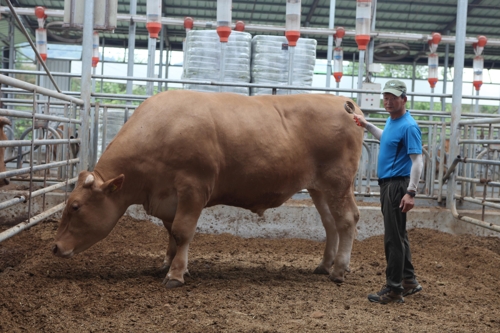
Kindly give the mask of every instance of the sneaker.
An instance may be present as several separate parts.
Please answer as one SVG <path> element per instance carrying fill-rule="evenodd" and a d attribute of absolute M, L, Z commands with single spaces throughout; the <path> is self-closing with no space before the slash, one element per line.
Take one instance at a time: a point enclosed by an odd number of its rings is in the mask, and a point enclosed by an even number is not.
<path fill-rule="evenodd" d="M 403 292 L 403 296 L 409 296 L 421 291 L 423 289 L 421 285 L 414 279 L 405 279 L 404 281 L 403 279 L 402 285 L 404 289 Z"/>
<path fill-rule="evenodd" d="M 404 299 L 402 293 L 399 293 L 386 286 L 383 289 L 375 294 L 372 294 L 368 295 L 368 301 L 382 304 L 395 303 L 404 303 Z"/>

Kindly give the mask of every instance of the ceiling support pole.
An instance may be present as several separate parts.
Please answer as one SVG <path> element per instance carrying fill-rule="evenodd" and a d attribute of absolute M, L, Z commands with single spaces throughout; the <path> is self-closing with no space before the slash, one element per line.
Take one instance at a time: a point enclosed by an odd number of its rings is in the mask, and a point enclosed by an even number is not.
<path fill-rule="evenodd" d="M 453 86 L 452 108 L 451 115 L 450 159 L 448 161 L 448 167 L 450 167 L 453 160 L 457 157 L 459 152 L 458 141 L 460 134 L 459 127 L 459 123 L 461 116 L 462 103 L 463 75 L 465 48 L 465 43 L 468 1 L 466 0 L 458 0 L 456 31 L 456 37 L 454 65 Z M 452 207 L 456 188 L 456 172 L 453 172 L 447 184 L 447 199 L 446 204 L 449 209 Z"/>
<path fill-rule="evenodd" d="M 330 88 L 331 86 L 332 66 L 331 61 L 332 63 L 333 41 L 333 34 L 328 34 L 327 62 L 326 83 L 326 87 Z M 333 29 L 334 27 L 335 12 L 336 0 L 330 0 L 329 26 L 329 29 Z"/>

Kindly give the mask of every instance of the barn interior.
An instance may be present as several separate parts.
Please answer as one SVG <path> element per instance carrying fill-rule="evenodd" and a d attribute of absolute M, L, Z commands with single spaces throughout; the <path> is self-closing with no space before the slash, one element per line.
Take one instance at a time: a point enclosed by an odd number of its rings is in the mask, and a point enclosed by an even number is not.
<path fill-rule="evenodd" d="M 244 94 L 328 93 L 347 96 L 356 100 L 370 120 L 382 126 L 386 116 L 380 105 L 380 88 L 388 79 L 396 77 L 407 82 L 411 113 L 416 115 L 425 137 L 424 154 L 426 169 L 421 179 L 418 196 L 421 211 L 413 224 L 456 233 L 472 233 L 480 235 L 498 235 L 499 183 L 499 104 L 497 75 L 500 59 L 500 33 L 496 24 L 500 9 L 495 0 L 454 0 L 409 2 L 396 0 L 222 1 L 144 0 L 79 2 L 64 1 L 2 0 L 0 27 L 2 102 L 0 116 L 9 117 L 11 124 L 3 127 L 8 139 L 0 143 L 5 149 L 6 170 L 0 173 L 0 179 L 10 179 L 11 185 L 1 190 L 0 215 L 9 221 L 22 222 L 19 226 L 3 231 L 1 240 L 9 238 L 49 217 L 59 215 L 79 171 L 92 169 L 113 137 L 139 104 L 148 97 L 164 90 L 181 89 L 220 91 L 241 88 Z M 372 208 L 379 196 L 376 180 L 377 142 L 367 134 L 360 168 L 353 186 L 367 223 L 359 226 L 360 238 L 382 233 L 381 227 L 375 227 L 380 218 Z M 294 212 L 290 213 L 290 207 L 300 207 L 311 219 L 310 238 L 322 239 L 322 232 L 305 190 L 294 195 L 292 202 L 269 214 L 288 215 L 279 228 L 237 228 L 243 236 L 276 236 L 293 229 Z M 258 81 L 252 55 L 259 40 L 276 42 L 288 64 L 285 81 Z M 243 38 L 234 43 L 247 43 L 248 62 L 243 65 L 234 59 L 236 67 L 248 66 L 246 81 L 232 81 L 221 68 L 230 68 L 231 44 L 219 41 L 218 28 L 228 22 L 232 38 Z M 233 229 L 227 222 L 235 216 L 243 221 L 259 219 L 251 214 L 228 207 L 208 209 L 198 228 L 202 231 Z M 205 77 L 187 75 L 203 69 L 188 66 L 188 55 L 194 59 L 197 37 L 217 40 L 201 52 L 217 54 L 219 75 Z M 313 55 L 313 66 L 306 62 L 308 78 L 293 81 L 293 73 L 305 58 L 301 52 Z M 129 214 L 153 220 L 137 207 L 130 207 Z M 292 46 L 289 31 L 300 31 L 298 47 Z M 296 9 L 300 18 L 297 30 L 289 19 Z M 226 220 L 212 218 L 225 213 Z M 157 34 L 150 28 L 159 27 Z"/>

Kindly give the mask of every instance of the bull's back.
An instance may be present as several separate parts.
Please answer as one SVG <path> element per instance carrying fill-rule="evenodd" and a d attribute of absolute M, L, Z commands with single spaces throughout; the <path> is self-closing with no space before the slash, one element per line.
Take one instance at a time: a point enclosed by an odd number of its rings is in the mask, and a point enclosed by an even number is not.
<path fill-rule="evenodd" d="M 334 166 L 342 158 L 344 166 L 356 169 L 362 142 L 362 130 L 354 124 L 352 117 L 344 109 L 345 98 L 331 95 L 317 95 L 267 96 L 249 97 L 232 94 L 216 94 L 185 91 L 174 91 L 156 95 L 142 104 L 120 132 L 116 140 L 132 143 L 131 154 L 135 150 L 140 159 L 149 160 L 139 164 L 144 166 L 155 165 L 149 173 L 161 178 L 173 180 L 175 173 L 191 174 L 212 184 L 209 205 L 224 204 L 257 209 L 263 205 L 270 207 L 278 206 L 297 191 L 308 186 L 317 180 L 317 175 Z M 134 142 L 133 137 L 143 137 Z M 164 172 L 164 177 L 157 174 Z"/>

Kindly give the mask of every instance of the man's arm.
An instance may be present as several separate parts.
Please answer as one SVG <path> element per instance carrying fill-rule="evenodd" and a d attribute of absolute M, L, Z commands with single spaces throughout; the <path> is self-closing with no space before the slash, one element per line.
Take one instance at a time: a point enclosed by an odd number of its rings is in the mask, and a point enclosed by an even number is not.
<path fill-rule="evenodd" d="M 423 162 L 422 155 L 420 154 L 411 154 L 409 155 L 412 161 L 412 165 L 410 173 L 410 181 L 407 190 L 415 193 L 418 187 L 418 184 L 423 167 Z"/>
<path fill-rule="evenodd" d="M 383 132 L 383 130 L 368 122 L 366 120 L 363 115 L 353 114 L 354 118 L 354 120 L 358 126 L 360 126 L 365 128 L 378 140 L 380 140 Z"/>
<path fill-rule="evenodd" d="M 409 185 L 407 189 L 407 193 L 403 197 L 400 204 L 400 209 L 401 207 L 403 213 L 410 211 L 414 206 L 415 202 L 414 199 L 418 185 L 423 166 L 422 154 L 409 154 L 412 161 L 412 165 L 410 173 L 410 180 Z"/>

